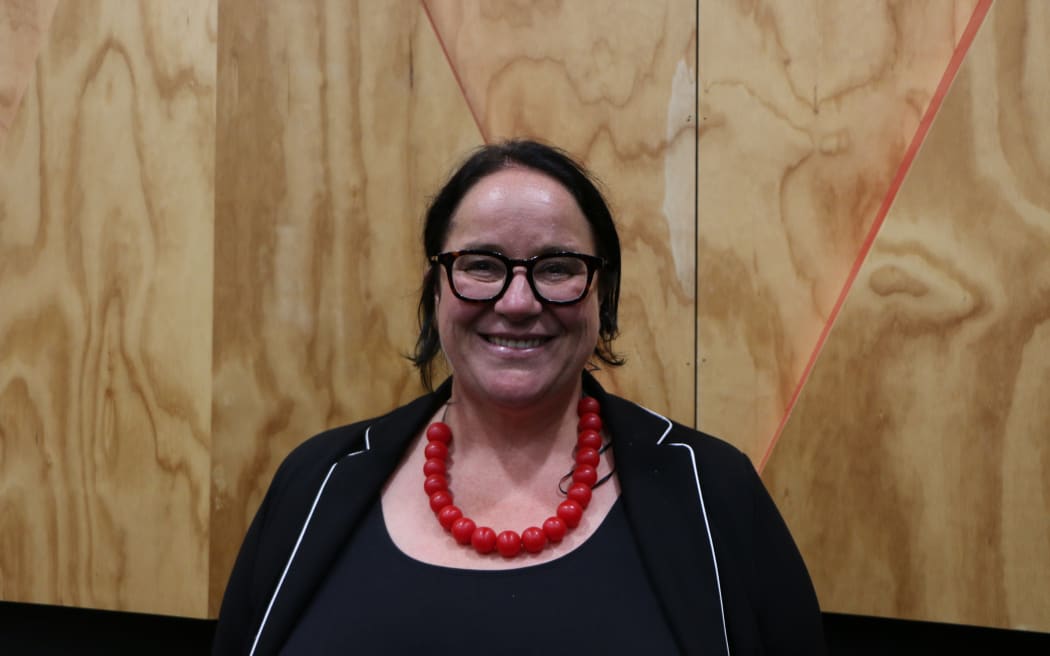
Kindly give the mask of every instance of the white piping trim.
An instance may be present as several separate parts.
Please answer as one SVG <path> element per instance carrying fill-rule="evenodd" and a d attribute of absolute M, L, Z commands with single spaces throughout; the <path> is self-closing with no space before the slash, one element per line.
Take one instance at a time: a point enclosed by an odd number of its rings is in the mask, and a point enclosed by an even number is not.
<path fill-rule="evenodd" d="M 346 458 L 355 456 L 366 452 L 370 450 L 370 435 L 371 425 L 366 430 L 364 440 L 365 438 L 365 448 L 354 452 L 349 453 L 344 456 Z"/>
<path fill-rule="evenodd" d="M 727 656 L 730 655 L 724 606 L 724 602 L 720 579 L 720 575 L 716 555 L 702 491 L 694 451 L 690 445 L 682 443 L 668 443 L 669 446 L 685 447 L 689 452 L 701 510 L 705 528 L 709 542 L 719 596 L 720 609 L 723 631 L 723 637 Z M 639 405 L 640 408 L 661 419 L 667 423 L 667 427 L 656 444 L 660 445 L 672 429 L 673 424 L 669 419 L 649 409 Z"/>
<path fill-rule="evenodd" d="M 637 406 L 642 409 L 667 423 L 667 427 L 656 442 L 657 445 L 661 445 L 663 441 L 672 429 L 673 425 L 671 421 L 665 417 L 643 406 L 639 405 Z"/>
<path fill-rule="evenodd" d="M 332 464 L 320 486 L 296 541 L 279 580 L 272 595 L 257 632 L 248 656 L 253 656 L 273 606 L 311 520 L 315 509 L 333 471 L 342 459 Z M 365 432 L 365 449 L 347 454 L 343 457 L 352 457 L 367 452 L 370 448 L 370 435 L 371 425 Z"/>
<path fill-rule="evenodd" d="M 254 655 L 257 645 L 265 626 L 272 608 L 281 588 L 309 524 L 317 504 L 324 489 L 331 475 L 338 463 L 338 460 L 330 467 L 326 476 L 321 485 L 315 498 L 295 544 L 272 596 L 265 612 L 249 653 L 250 656 Z"/>
<path fill-rule="evenodd" d="M 683 443 L 669 443 L 670 446 L 677 446 L 686 448 L 689 452 L 692 463 L 695 481 L 705 526 L 709 542 L 719 595 L 720 608 L 723 631 L 723 635 L 727 656 L 730 654 L 730 650 L 728 641 L 723 598 L 718 565 L 704 500 L 700 485 L 698 472 L 694 452 L 691 446 Z"/>

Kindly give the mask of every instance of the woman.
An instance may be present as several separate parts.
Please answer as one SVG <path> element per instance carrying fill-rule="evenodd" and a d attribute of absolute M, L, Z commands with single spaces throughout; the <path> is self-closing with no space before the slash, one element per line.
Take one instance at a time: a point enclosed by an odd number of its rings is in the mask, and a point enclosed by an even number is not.
<path fill-rule="evenodd" d="M 280 467 L 243 544 L 225 595 L 215 641 L 215 653 L 478 653 L 735 654 L 823 652 L 819 610 L 807 572 L 789 533 L 747 458 L 733 447 L 603 391 L 587 371 L 590 362 L 621 364 L 614 352 L 620 267 L 619 240 L 606 203 L 586 172 L 561 151 L 527 140 L 479 148 L 456 172 L 431 204 L 426 216 L 424 246 L 429 262 L 420 303 L 421 330 L 414 359 L 429 389 L 432 361 L 441 352 L 454 375 L 431 393 L 386 415 L 323 433 L 298 447 Z"/>

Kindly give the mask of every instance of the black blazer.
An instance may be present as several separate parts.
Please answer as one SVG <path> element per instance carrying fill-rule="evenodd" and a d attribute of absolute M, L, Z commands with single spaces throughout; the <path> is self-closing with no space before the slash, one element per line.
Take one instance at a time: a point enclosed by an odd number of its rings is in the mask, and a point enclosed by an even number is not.
<path fill-rule="evenodd" d="M 584 374 L 585 391 L 600 401 L 607 431 L 611 436 L 625 509 L 650 578 L 678 644 L 685 654 L 821 654 L 825 652 L 818 603 L 804 563 L 783 521 L 747 457 L 731 445 L 678 424 L 624 399 L 605 393 L 591 376 Z M 215 654 L 277 654 L 328 570 L 402 458 L 409 442 L 448 398 L 452 384 L 447 380 L 439 389 L 381 417 L 326 431 L 297 447 L 280 466 L 244 540 L 224 596 L 213 648 Z"/>

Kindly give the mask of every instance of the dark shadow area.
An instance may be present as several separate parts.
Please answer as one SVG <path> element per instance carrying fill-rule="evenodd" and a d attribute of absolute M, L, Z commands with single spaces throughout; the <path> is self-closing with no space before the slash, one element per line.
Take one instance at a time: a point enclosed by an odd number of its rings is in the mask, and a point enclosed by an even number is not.
<path fill-rule="evenodd" d="M 6 602 L 0 602 L 0 654 L 15 656 L 146 654 L 154 656 L 208 654 L 215 625 L 214 621 Z M 1050 654 L 1050 634 L 824 613 L 825 629 L 830 655 L 837 656 L 959 654 L 1005 654 L 1009 655 Z"/>
<path fill-rule="evenodd" d="M 0 602 L 0 654 L 7 656 L 22 656 L 138 654 L 156 656 L 209 654 L 215 621 L 131 613 L 5 602 Z"/>
<path fill-rule="evenodd" d="M 1050 655 L 1050 634 L 958 625 L 829 613 L 824 613 L 824 625 L 829 654 L 854 656 L 883 655 L 903 656 L 941 654 L 978 654 L 1015 656 L 1033 654 Z"/>

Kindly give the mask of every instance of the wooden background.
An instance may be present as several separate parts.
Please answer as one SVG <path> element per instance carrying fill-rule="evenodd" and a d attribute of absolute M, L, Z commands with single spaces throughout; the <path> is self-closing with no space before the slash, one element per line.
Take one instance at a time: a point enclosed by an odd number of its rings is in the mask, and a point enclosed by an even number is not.
<path fill-rule="evenodd" d="M 206 609 L 210 510 L 211 370 L 214 200 L 216 6 L 205 2 L 134 5 L 122 2 L 77 2 L 60 4 L 51 18 L 47 6 L 5 1 L 0 33 L 40 34 L 42 39 L 0 39 L 0 43 L 40 44 L 39 54 L 17 59 L 35 62 L 35 74 L 1 84 L 22 100 L 3 139 L 0 170 L 0 594 L 5 599 L 172 614 L 201 613 Z"/>
<path fill-rule="evenodd" d="M 241 537 L 278 463 L 298 442 L 323 428 L 383 412 L 421 391 L 408 361 L 422 258 L 417 237 L 426 200 L 470 147 L 507 136 L 538 136 L 573 151 L 603 179 L 625 244 L 620 348 L 629 365 L 601 376 L 617 392 L 729 440 L 766 466 L 764 476 L 807 558 L 824 610 L 1050 631 L 1050 433 L 1044 399 L 1050 392 L 1050 222 L 1045 61 L 1050 41 L 1050 9 L 1037 2 L 963 0 L 896 3 L 686 1 L 589 3 L 401 0 L 388 2 L 205 0 L 162 2 L 0 0 L 0 599 L 203 617 L 214 614 Z M 907 176 L 898 174 L 955 52 L 966 58 Z M 868 254 L 790 417 L 783 421 L 853 268 Z"/>
<path fill-rule="evenodd" d="M 1050 309 L 1050 109 L 1050 77 L 1045 72 L 1050 32 L 1050 7 L 1044 3 L 997 2 L 991 8 L 861 270 L 764 475 L 809 561 L 824 605 L 843 612 L 1050 631 Z"/>

